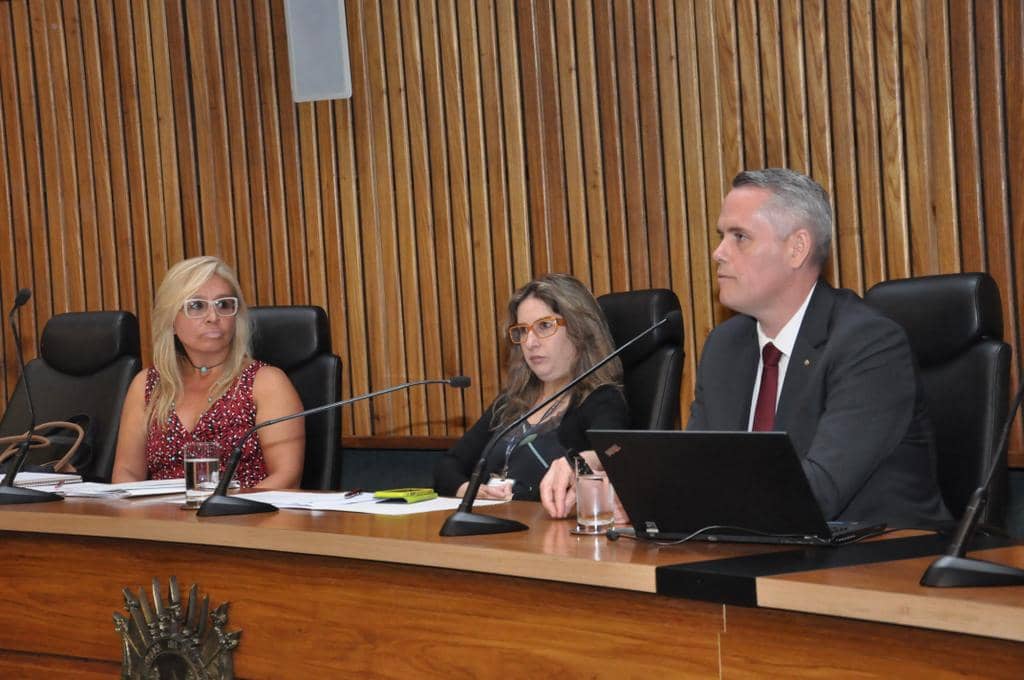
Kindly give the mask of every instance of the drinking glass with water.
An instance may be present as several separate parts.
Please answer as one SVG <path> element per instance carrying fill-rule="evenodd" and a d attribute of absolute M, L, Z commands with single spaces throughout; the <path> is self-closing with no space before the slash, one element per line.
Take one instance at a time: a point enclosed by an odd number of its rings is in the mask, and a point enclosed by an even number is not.
<path fill-rule="evenodd" d="M 210 496 L 216 488 L 219 482 L 220 466 L 220 446 L 215 442 L 189 442 L 183 448 L 183 454 L 186 485 L 186 508 L 198 508 L 206 498 Z"/>

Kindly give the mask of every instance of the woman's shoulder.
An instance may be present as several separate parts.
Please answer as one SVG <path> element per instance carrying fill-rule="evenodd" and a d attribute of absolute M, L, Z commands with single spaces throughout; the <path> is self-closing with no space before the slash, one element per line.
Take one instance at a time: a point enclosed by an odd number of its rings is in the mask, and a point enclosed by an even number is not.
<path fill-rule="evenodd" d="M 276 366 L 259 360 L 254 360 L 243 369 L 243 373 L 251 377 L 254 392 L 266 392 L 283 389 L 294 390 L 294 386 L 286 373 Z"/>

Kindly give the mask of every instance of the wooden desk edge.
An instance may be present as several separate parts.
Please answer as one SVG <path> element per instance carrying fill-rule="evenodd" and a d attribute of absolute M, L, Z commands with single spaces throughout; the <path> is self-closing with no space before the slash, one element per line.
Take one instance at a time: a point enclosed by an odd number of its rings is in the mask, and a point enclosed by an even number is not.
<path fill-rule="evenodd" d="M 461 544 L 458 538 L 426 543 L 417 540 L 291 529 L 241 526 L 236 524 L 220 524 L 213 520 L 186 523 L 159 519 L 21 512 L 13 516 L 0 515 L 0 531 L 149 541 L 167 543 L 196 544 L 219 547 L 313 555 L 470 571 L 651 593 L 656 593 L 655 564 L 629 564 L 569 558 L 562 556 Z"/>
<path fill-rule="evenodd" d="M 896 593 L 842 586 L 805 583 L 762 577 L 756 579 L 757 606 L 776 609 L 851 618 L 867 621 L 887 623 L 1024 642 L 1024 621 L 1021 617 L 1019 607 L 1004 607 L 990 603 L 964 600 L 956 601 L 956 621 L 949 619 L 951 602 L 945 600 L 902 592 Z"/>

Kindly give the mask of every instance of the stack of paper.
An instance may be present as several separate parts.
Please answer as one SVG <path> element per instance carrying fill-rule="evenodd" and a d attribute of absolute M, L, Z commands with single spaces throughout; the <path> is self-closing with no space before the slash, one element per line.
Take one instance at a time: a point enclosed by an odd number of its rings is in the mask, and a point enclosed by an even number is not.
<path fill-rule="evenodd" d="M 81 482 L 81 476 L 76 474 L 46 473 L 24 471 L 17 474 L 14 481 L 14 485 L 20 487 L 46 487 L 58 484 L 65 484 Z M 5 478 L 6 474 L 0 474 L 0 482 Z"/>
<path fill-rule="evenodd" d="M 67 497 L 86 497 L 121 498 L 173 494 L 180 494 L 185 492 L 185 482 L 184 478 L 161 480 L 151 480 L 113 484 L 107 484 L 87 482 L 73 483 L 59 483 L 45 488 Z"/>

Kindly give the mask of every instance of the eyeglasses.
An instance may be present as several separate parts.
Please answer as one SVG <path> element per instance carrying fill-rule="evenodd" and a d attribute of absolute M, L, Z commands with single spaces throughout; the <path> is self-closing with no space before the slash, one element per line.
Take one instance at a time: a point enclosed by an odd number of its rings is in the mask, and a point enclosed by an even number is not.
<path fill-rule="evenodd" d="M 208 300 L 200 298 L 194 298 L 186 299 L 183 305 L 183 312 L 186 317 L 195 319 L 207 317 L 211 304 L 218 317 L 232 317 L 236 315 L 238 311 L 239 304 L 238 297 L 223 297 L 212 300 Z"/>
<path fill-rule="evenodd" d="M 546 338 L 555 334 L 559 327 L 567 326 L 564 317 L 548 316 L 537 319 L 531 324 L 514 324 L 508 327 L 508 334 L 512 343 L 519 344 L 526 342 L 529 332 L 532 331 L 537 338 Z"/>

